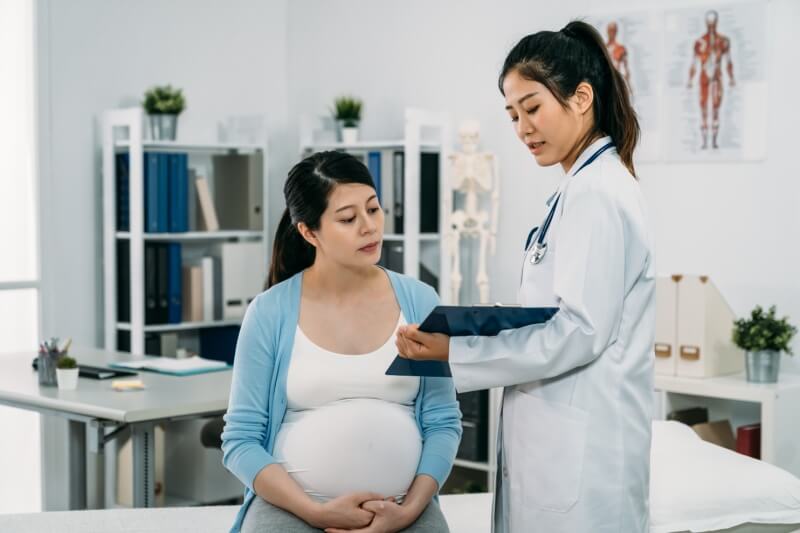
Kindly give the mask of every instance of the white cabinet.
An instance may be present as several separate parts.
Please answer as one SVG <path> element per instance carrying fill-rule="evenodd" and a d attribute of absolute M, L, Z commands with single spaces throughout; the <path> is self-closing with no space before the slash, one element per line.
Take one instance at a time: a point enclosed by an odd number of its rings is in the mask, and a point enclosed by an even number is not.
<path fill-rule="evenodd" d="M 708 407 L 710 420 L 729 419 L 733 427 L 761 422 L 761 459 L 784 469 L 800 477 L 800 375 L 783 373 L 776 384 L 751 383 L 746 381 L 744 374 L 738 374 L 708 378 L 695 378 L 655 375 L 655 389 L 659 391 L 660 411 L 656 414 L 663 419 L 670 411 L 697 406 Z"/>

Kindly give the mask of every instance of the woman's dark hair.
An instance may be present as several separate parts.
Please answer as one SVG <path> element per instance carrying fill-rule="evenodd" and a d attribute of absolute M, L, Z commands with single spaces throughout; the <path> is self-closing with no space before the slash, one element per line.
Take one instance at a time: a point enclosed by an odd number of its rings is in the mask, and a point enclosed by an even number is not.
<path fill-rule="evenodd" d="M 517 71 L 523 78 L 538 82 L 545 86 L 566 109 L 568 97 L 573 95 L 580 82 L 588 82 L 594 90 L 593 110 L 595 127 L 583 141 L 585 147 L 599 133 L 610 135 L 623 163 L 634 176 L 633 152 L 639 138 L 640 130 L 636 114 L 631 104 L 629 91 L 624 79 L 614 66 L 601 36 L 593 26 L 581 21 L 572 21 L 558 32 L 542 31 L 524 37 L 509 53 L 504 63 L 499 79 L 499 89 L 503 93 L 503 80 L 512 71 Z"/>
<path fill-rule="evenodd" d="M 313 154 L 295 165 L 290 171 L 284 187 L 284 194 L 286 206 L 275 234 L 271 264 L 265 288 L 269 288 L 314 264 L 316 249 L 305 240 L 297 230 L 297 224 L 303 222 L 311 230 L 319 229 L 320 219 L 328 204 L 328 199 L 333 189 L 340 184 L 362 184 L 374 188 L 373 180 L 366 166 L 353 156 L 343 152 L 327 151 Z"/>

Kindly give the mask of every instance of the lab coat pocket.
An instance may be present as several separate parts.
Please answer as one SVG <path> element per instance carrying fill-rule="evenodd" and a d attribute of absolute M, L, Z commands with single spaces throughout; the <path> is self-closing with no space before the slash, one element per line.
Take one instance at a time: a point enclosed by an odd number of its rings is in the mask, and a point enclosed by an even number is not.
<path fill-rule="evenodd" d="M 517 437 L 514 443 L 514 465 L 510 480 L 512 487 L 519 487 L 523 503 L 545 510 L 557 512 L 567 512 L 579 499 L 586 448 L 588 412 L 565 404 L 554 403 L 520 391 L 515 403 L 514 414 L 514 432 Z"/>

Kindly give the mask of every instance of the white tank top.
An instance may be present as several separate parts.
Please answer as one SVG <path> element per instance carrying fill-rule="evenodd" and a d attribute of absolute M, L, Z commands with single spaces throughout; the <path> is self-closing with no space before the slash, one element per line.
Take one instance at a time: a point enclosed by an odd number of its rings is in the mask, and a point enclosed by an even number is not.
<path fill-rule="evenodd" d="M 395 332 L 378 350 L 362 355 L 344 355 L 325 350 L 308 339 L 298 325 L 287 377 L 287 412 L 277 435 L 273 454 L 310 497 L 323 501 L 354 491 L 369 491 L 402 499 L 414 478 L 421 454 L 421 437 L 415 418 L 414 404 L 419 388 L 419 378 L 388 376 L 384 373 L 396 355 Z M 406 324 L 402 313 L 397 325 Z"/>

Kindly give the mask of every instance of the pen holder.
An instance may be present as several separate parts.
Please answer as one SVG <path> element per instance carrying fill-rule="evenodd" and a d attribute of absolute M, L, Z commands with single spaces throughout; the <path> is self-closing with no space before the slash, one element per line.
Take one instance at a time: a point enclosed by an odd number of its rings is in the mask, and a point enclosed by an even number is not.
<path fill-rule="evenodd" d="M 56 350 L 51 351 L 39 351 L 38 356 L 38 381 L 40 385 L 49 386 L 56 386 L 57 384 L 56 368 L 58 359 L 64 354 Z"/>

